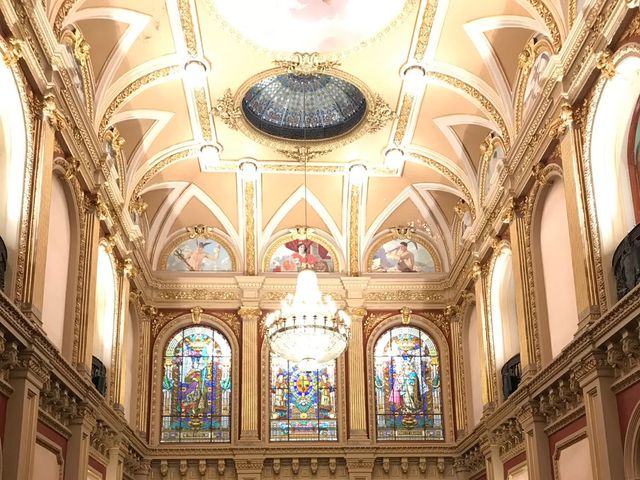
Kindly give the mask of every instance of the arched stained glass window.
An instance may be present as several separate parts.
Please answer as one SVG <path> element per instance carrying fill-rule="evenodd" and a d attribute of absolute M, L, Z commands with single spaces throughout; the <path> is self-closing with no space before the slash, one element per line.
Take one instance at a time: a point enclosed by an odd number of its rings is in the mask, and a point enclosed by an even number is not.
<path fill-rule="evenodd" d="M 440 371 L 440 358 L 433 340 L 423 331 L 415 327 L 403 326 L 393 328 L 383 333 L 376 343 L 374 351 L 374 370 L 375 380 L 377 440 L 444 440 L 442 413 Z"/>
<path fill-rule="evenodd" d="M 299 370 L 298 365 L 271 354 L 271 394 L 270 441 L 337 441 L 335 374 L 335 362 L 320 365 L 317 369 L 310 371 Z"/>
<path fill-rule="evenodd" d="M 183 329 L 170 339 L 165 352 L 162 391 L 163 396 L 161 442 L 230 442 L 231 382 L 231 349 L 228 341 L 220 332 L 205 326 L 194 326 Z"/>

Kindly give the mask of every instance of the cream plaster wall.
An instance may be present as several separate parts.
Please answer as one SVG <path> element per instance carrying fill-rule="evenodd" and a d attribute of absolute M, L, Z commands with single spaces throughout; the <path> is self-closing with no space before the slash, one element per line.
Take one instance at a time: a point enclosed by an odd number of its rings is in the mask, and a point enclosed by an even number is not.
<path fill-rule="evenodd" d="M 467 391 L 469 392 L 470 408 L 469 426 L 472 428 L 476 426 L 481 419 L 483 406 L 480 364 L 481 359 L 480 354 L 480 329 L 475 305 L 469 312 L 465 326 L 465 346 L 464 357 L 467 361 L 468 368 L 467 383 Z"/>
<path fill-rule="evenodd" d="M 526 464 L 516 468 L 508 473 L 507 478 L 506 480 L 529 480 L 528 467 Z"/>
<path fill-rule="evenodd" d="M 508 248 L 504 248 L 496 259 L 490 284 L 491 308 L 491 318 L 492 332 L 495 349 L 496 368 L 499 372 L 504 363 L 519 352 L 519 342 L 515 292 L 515 287 L 511 252 Z"/>
<path fill-rule="evenodd" d="M 131 309 L 126 321 L 124 334 L 124 341 L 125 369 L 123 373 L 125 377 L 123 386 L 125 394 L 125 417 L 131 426 L 135 424 L 135 416 L 137 381 L 138 368 L 137 355 L 137 320 L 134 315 L 134 309 Z"/>
<path fill-rule="evenodd" d="M 58 463 L 58 460 L 56 454 L 47 448 L 38 443 L 36 443 L 34 454 L 34 458 L 32 478 L 39 480 L 61 480 L 61 467 Z"/>
<path fill-rule="evenodd" d="M 572 339 L 577 329 L 578 317 L 575 296 L 575 287 L 571 257 L 571 249 L 565 199 L 565 192 L 563 181 L 557 177 L 546 193 L 540 219 L 539 244 L 542 266 L 546 307 L 549 329 L 551 358 L 556 357 L 560 352 Z"/>
<path fill-rule="evenodd" d="M 557 480 L 593 480 L 591 465 L 591 460 L 588 439 L 583 437 L 583 439 L 561 450 L 556 464 Z"/>
<path fill-rule="evenodd" d="M 71 242 L 71 230 L 68 206 L 63 185 L 55 175 L 52 182 L 50 214 L 50 225 L 48 237 L 45 276 L 45 287 L 42 316 L 43 328 L 54 345 L 62 351 L 68 281 L 68 276 Z"/>
<path fill-rule="evenodd" d="M 114 268 L 110 256 L 103 245 L 100 245 L 98 255 L 96 302 L 96 320 L 94 330 L 93 355 L 100 359 L 108 370 L 111 366 L 111 359 L 115 320 L 116 282 L 116 278 Z"/>

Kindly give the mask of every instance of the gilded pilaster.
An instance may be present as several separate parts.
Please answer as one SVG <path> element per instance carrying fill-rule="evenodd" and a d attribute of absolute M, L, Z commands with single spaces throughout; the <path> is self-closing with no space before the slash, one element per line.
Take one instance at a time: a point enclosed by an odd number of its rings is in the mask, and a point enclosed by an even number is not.
<path fill-rule="evenodd" d="M 349 195 L 349 227 L 348 250 L 348 265 L 350 275 L 357 276 L 361 269 L 359 260 L 360 250 L 359 240 L 361 236 L 360 227 L 360 213 L 361 191 L 362 187 L 359 185 L 351 185 Z"/>
<path fill-rule="evenodd" d="M 242 377 L 241 424 L 240 441 L 256 442 L 259 440 L 259 398 L 258 394 L 259 372 L 258 324 L 262 313 L 259 308 L 246 306 L 239 309 L 238 313 L 242 321 Z"/>
<path fill-rule="evenodd" d="M 129 314 L 129 303 L 130 277 L 133 274 L 134 268 L 130 259 L 126 259 L 124 262 L 120 262 L 117 269 L 118 273 L 118 297 L 119 302 L 117 307 L 115 327 L 113 343 L 113 352 L 111 382 L 111 400 L 118 410 L 124 411 L 125 397 L 125 381 L 126 355 L 124 351 L 124 338 L 125 324 L 131 321 Z"/>
<path fill-rule="evenodd" d="M 500 457 L 500 447 L 494 439 L 490 438 L 481 439 L 481 449 L 485 459 L 486 475 L 487 480 L 504 480 L 504 471 L 503 464 Z"/>
<path fill-rule="evenodd" d="M 588 210 L 587 188 L 585 182 L 585 178 L 581 124 L 577 119 L 571 106 L 564 103 L 559 117 L 552 126 L 549 134 L 558 140 L 560 149 L 563 170 L 569 231 L 577 308 L 580 327 L 590 323 L 597 318 L 606 306 L 606 300 L 603 295 L 599 294 L 599 290 L 604 291 L 604 286 L 599 284 L 597 272 L 596 251 L 593 244 L 591 234 L 593 230 Z"/>
<path fill-rule="evenodd" d="M 538 402 L 531 402 L 524 405 L 517 413 L 517 419 L 521 426 L 523 431 L 528 467 L 529 480 L 553 480 L 551 467 L 552 463 L 549 450 L 549 442 L 548 437 L 545 432 L 546 423 L 546 419 L 540 410 Z"/>
<path fill-rule="evenodd" d="M 243 198 L 244 204 L 245 230 L 245 269 L 246 275 L 256 275 L 256 226 L 255 222 L 256 208 L 256 180 L 242 180 L 244 192 Z"/>
<path fill-rule="evenodd" d="M 23 351 L 18 356 L 17 365 L 11 370 L 9 382 L 14 390 L 8 400 L 6 413 L 5 436 L 8 440 L 3 443 L 3 466 L 2 475 L 4 480 L 31 479 L 33 472 L 34 457 L 40 393 L 49 375 L 49 366 L 32 351 Z"/>
<path fill-rule="evenodd" d="M 137 401 L 136 424 L 138 431 L 147 433 L 148 429 L 149 414 L 148 410 L 149 394 L 150 365 L 151 337 L 151 324 L 153 317 L 158 313 L 155 307 L 138 304 L 139 332 L 138 371 L 138 392 Z"/>
<path fill-rule="evenodd" d="M 608 364 L 606 352 L 593 351 L 586 356 L 575 370 L 576 377 L 583 391 L 583 398 L 585 409 L 588 437 L 592 462 L 593 477 L 602 480 L 611 480 L 624 478 L 623 449 L 622 445 L 616 396 L 611 387 L 615 379 L 613 368 Z"/>
<path fill-rule="evenodd" d="M 485 413 L 490 412 L 494 408 L 497 403 L 498 398 L 497 393 L 497 386 L 494 357 L 493 342 L 489 320 L 487 300 L 487 275 L 486 270 L 480 263 L 476 262 L 473 266 L 473 274 L 475 290 L 476 306 L 476 310 L 481 328 L 481 355 L 484 360 L 480 365 L 482 380 L 482 395 Z"/>
<path fill-rule="evenodd" d="M 366 309 L 362 307 L 350 308 L 348 312 L 351 317 L 351 336 L 349 344 L 348 353 L 349 395 L 349 440 L 368 440 L 366 418 L 365 373 L 365 364 L 363 350 L 364 346 L 363 329 L 363 320 L 367 313 Z"/>
<path fill-rule="evenodd" d="M 509 223 L 509 231 L 511 242 L 511 249 L 513 260 L 515 290 L 516 296 L 516 307 L 518 326 L 521 364 L 523 379 L 528 378 L 534 374 L 540 366 L 540 353 L 537 322 L 535 315 L 535 309 L 532 302 L 536 301 L 531 294 L 533 290 L 533 273 L 531 269 L 532 261 L 527 257 L 531 253 L 527 246 L 530 242 L 530 231 L 525 212 L 526 199 L 519 202 L 512 200 L 504 221 Z"/>
<path fill-rule="evenodd" d="M 79 370 L 89 374 L 91 370 L 94 320 L 95 314 L 95 299 L 97 284 L 97 258 L 100 235 L 100 226 L 98 202 L 86 196 L 84 207 L 86 212 L 84 229 L 81 233 L 81 248 L 84 253 L 79 266 L 82 274 L 78 276 L 84 280 L 80 288 L 78 299 L 80 303 L 79 314 L 77 321 L 77 330 L 74 336 L 74 352 L 78 352 L 74 362 Z"/>
<path fill-rule="evenodd" d="M 96 422 L 94 417 L 88 404 L 79 404 L 76 409 L 76 413 L 70 420 L 69 428 L 71 432 L 71 436 L 68 443 L 67 453 L 65 461 L 65 480 L 75 480 L 86 477 L 88 466 L 90 443 L 90 436 Z"/>
<path fill-rule="evenodd" d="M 462 325 L 461 310 L 457 305 L 450 305 L 445 310 L 445 316 L 449 319 L 451 334 L 451 346 L 453 361 L 453 365 L 455 400 L 455 410 L 456 432 L 464 435 L 467 425 L 467 420 L 466 415 L 467 411 L 465 390 L 464 367 L 465 363 L 463 349 Z"/>
<path fill-rule="evenodd" d="M 37 322 L 42 323 L 42 314 L 44 291 L 47 249 L 42 246 L 47 244 L 49 223 L 51 190 L 55 137 L 55 131 L 65 124 L 57 110 L 52 94 L 47 94 L 38 105 L 40 112 L 34 123 L 34 163 L 33 178 L 30 184 L 30 191 L 25 193 L 32 199 L 26 223 L 27 235 L 24 256 L 23 278 L 17 281 L 22 285 L 21 291 L 16 292 L 23 311 L 26 315 Z"/>

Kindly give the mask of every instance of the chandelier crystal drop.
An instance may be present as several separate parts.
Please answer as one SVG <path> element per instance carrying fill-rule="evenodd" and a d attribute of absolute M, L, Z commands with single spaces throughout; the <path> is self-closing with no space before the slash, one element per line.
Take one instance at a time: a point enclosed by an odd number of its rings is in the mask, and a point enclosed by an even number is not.
<path fill-rule="evenodd" d="M 311 268 L 305 268 L 299 272 L 294 295 L 289 294 L 281 303 L 281 309 L 268 314 L 265 321 L 267 338 L 274 353 L 292 362 L 296 362 L 302 370 L 313 370 L 320 364 L 336 359 L 347 347 L 350 335 L 350 318 L 343 310 L 339 310 L 329 294 L 323 297 L 319 289 L 317 275 Z"/>

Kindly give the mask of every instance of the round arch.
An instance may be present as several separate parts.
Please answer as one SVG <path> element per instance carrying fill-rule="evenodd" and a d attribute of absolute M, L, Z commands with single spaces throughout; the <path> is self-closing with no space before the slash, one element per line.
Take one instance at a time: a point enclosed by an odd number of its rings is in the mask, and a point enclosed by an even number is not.
<path fill-rule="evenodd" d="M 546 365 L 572 340 L 578 325 L 578 315 L 575 297 L 575 289 L 563 175 L 560 166 L 551 163 L 540 172 L 544 181 L 536 184 L 531 194 L 533 200 L 528 207 L 531 218 L 530 240 L 532 245 L 531 254 L 533 266 L 535 291 L 534 298 L 542 365 Z M 574 319 L 573 325 L 569 320 Z"/>
<path fill-rule="evenodd" d="M 415 313 L 411 315 L 409 326 L 419 329 L 428 335 L 432 340 L 438 352 L 440 359 L 440 374 L 442 410 L 444 437 L 444 443 L 455 442 L 451 369 L 451 360 L 449 342 L 441 330 L 425 317 Z M 368 416 L 370 434 L 375 442 L 377 437 L 375 404 L 374 365 L 373 359 L 375 346 L 382 334 L 396 327 L 404 326 L 402 314 L 398 314 L 386 319 L 374 328 L 368 338 L 366 346 L 367 378 Z"/>
<path fill-rule="evenodd" d="M 25 83 L 18 66 L 7 66 L 4 62 L 0 62 L 0 88 L 3 93 L 3 107 L 0 111 L 0 235 L 3 239 L 7 249 L 7 270 L 5 276 L 5 293 L 12 298 L 14 292 L 20 244 L 21 219 L 29 200 L 23 196 L 27 186 L 31 180 L 27 170 L 31 163 L 33 150 L 32 139 L 29 134 L 31 130 L 31 119 L 27 112 L 27 106 Z M 11 48 L 0 38 L 0 55 L 5 53 Z"/>
<path fill-rule="evenodd" d="M 166 324 L 158 333 L 153 342 L 151 365 L 150 414 L 149 442 L 150 446 L 158 446 L 161 432 L 162 399 L 162 384 L 165 350 L 170 339 L 177 333 L 187 327 L 194 326 L 202 326 L 209 327 L 221 333 L 229 343 L 231 350 L 231 420 L 230 443 L 207 443 L 207 448 L 229 448 L 229 444 L 234 445 L 239 434 L 239 369 L 239 345 L 235 332 L 223 321 L 212 314 L 202 313 L 199 324 L 194 324 L 191 313 L 184 313 Z"/>
<path fill-rule="evenodd" d="M 487 310 L 489 314 L 493 349 L 493 359 L 497 378 L 500 383 L 499 372 L 505 362 L 520 352 L 519 337 L 519 329 L 516 308 L 516 296 L 511 248 L 508 242 L 502 241 L 494 251 L 489 271 L 489 291 L 487 297 Z"/>
<path fill-rule="evenodd" d="M 593 99 L 589 109 L 584 150 L 587 179 L 591 184 L 591 203 L 589 212 L 594 230 L 590 233 L 595 237 L 595 247 L 600 250 L 600 269 L 604 277 L 604 283 L 601 287 L 601 302 L 611 304 L 617 302 L 615 282 L 611 265 L 613 254 L 619 243 L 636 224 L 628 162 L 628 150 L 629 134 L 636 102 L 628 100 L 640 98 L 640 43 L 627 43 L 611 57 L 617 71 L 611 79 L 602 73 L 594 89 Z"/>

